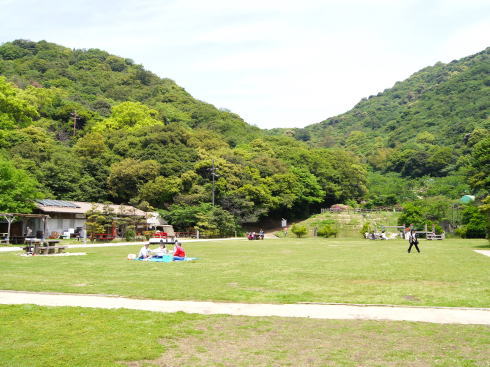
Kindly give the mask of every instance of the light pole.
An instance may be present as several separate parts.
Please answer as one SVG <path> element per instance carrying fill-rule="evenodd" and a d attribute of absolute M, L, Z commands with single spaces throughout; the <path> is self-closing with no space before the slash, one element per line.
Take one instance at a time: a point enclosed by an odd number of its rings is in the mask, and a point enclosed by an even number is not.
<path fill-rule="evenodd" d="M 220 175 L 216 174 L 216 168 L 214 162 L 214 158 L 212 161 L 212 168 L 210 169 L 212 178 L 212 204 L 214 207 L 215 203 L 215 177 L 217 177 Z"/>

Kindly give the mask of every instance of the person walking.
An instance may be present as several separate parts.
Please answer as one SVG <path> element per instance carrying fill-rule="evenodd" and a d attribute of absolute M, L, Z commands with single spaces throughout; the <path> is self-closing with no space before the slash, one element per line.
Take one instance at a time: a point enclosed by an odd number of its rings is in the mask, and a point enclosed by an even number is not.
<path fill-rule="evenodd" d="M 412 229 L 410 232 L 408 240 L 410 245 L 408 249 L 408 253 L 412 252 L 411 251 L 412 246 L 414 246 L 418 253 L 420 253 L 420 251 L 418 247 L 419 242 L 418 241 L 415 230 Z"/>

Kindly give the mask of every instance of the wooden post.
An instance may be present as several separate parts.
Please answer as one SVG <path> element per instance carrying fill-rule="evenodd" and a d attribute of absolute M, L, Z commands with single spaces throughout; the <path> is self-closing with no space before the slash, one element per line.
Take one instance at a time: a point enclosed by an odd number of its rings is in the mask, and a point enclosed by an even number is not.
<path fill-rule="evenodd" d="M 8 225 L 8 231 L 7 240 L 7 244 L 10 244 L 10 237 L 11 227 L 12 217 L 9 217 L 5 216 L 6 221 L 7 219 Z"/>
<path fill-rule="evenodd" d="M 47 225 L 47 218 L 45 217 L 43 217 L 43 230 L 42 241 L 44 242 L 46 237 Z"/>

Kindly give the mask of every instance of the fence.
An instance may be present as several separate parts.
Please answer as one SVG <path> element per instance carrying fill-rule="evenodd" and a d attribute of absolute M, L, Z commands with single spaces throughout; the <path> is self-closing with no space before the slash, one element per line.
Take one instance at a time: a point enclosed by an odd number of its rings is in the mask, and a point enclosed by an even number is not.
<path fill-rule="evenodd" d="M 402 212 L 403 210 L 402 208 L 398 207 L 380 207 L 378 208 L 369 208 L 371 209 L 365 208 L 322 208 L 321 211 L 322 214 L 327 212 L 336 213 L 342 212 L 349 213 L 366 213 L 387 212 Z"/>

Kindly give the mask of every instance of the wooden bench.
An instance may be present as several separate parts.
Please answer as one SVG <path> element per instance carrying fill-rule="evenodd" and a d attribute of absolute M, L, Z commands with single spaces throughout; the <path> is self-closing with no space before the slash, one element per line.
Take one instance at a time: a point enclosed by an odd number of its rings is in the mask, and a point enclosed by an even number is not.
<path fill-rule="evenodd" d="M 57 253 L 63 253 L 67 246 L 59 245 L 55 245 L 60 241 L 46 241 L 48 242 L 41 243 L 37 242 L 28 244 L 23 248 L 26 254 L 31 253 L 35 255 L 45 255 Z"/>

